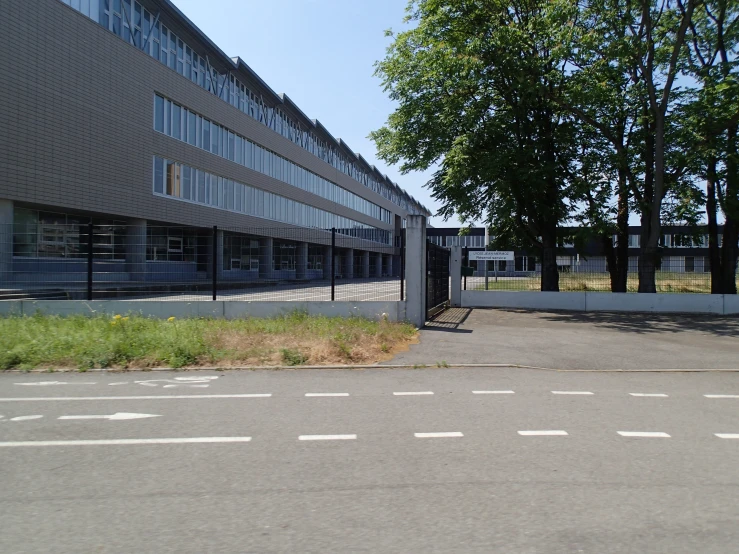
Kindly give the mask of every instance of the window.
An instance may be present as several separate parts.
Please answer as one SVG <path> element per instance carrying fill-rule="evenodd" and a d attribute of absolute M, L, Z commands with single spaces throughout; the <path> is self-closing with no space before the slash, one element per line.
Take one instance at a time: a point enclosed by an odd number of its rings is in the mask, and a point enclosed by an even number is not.
<path fill-rule="evenodd" d="M 147 226 L 147 261 L 195 262 L 197 251 L 197 237 L 194 230 L 175 227 L 155 226 Z"/>
<path fill-rule="evenodd" d="M 710 262 L 710 257 L 706 256 L 703 259 L 703 272 L 708 273 L 711 271 Z"/>
<path fill-rule="evenodd" d="M 282 270 L 291 271 L 295 270 L 296 262 L 296 248 L 295 244 L 275 241 L 273 244 L 273 266 L 274 270 Z"/>
<path fill-rule="evenodd" d="M 691 256 L 686 256 L 685 259 L 685 272 L 694 272 L 695 270 L 695 258 Z"/>
<path fill-rule="evenodd" d="M 155 130 L 160 132 L 164 132 L 164 99 L 156 94 L 155 96 L 155 117 L 154 126 Z"/>
<path fill-rule="evenodd" d="M 628 240 L 628 247 L 631 248 L 639 248 L 640 246 L 640 236 L 638 235 L 629 235 Z"/>

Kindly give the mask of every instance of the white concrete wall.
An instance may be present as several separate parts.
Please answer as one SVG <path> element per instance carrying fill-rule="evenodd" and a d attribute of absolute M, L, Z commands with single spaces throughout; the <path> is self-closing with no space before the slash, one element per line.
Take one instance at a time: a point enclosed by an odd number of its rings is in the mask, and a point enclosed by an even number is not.
<path fill-rule="evenodd" d="M 690 313 L 722 314 L 739 314 L 739 295 L 683 294 L 657 293 L 653 294 L 593 292 L 481 291 L 462 291 L 462 307 L 477 308 L 514 308 L 540 310 L 603 311 L 614 312 Z"/>
<path fill-rule="evenodd" d="M 100 314 L 108 315 L 136 313 L 144 316 L 164 319 L 173 316 L 178 318 L 193 317 L 214 317 L 230 319 L 249 317 L 274 317 L 298 310 L 307 312 L 312 315 L 325 315 L 331 317 L 361 316 L 379 321 L 385 313 L 389 321 L 404 321 L 406 317 L 405 302 L 391 301 L 383 302 L 286 302 L 210 301 L 137 301 L 115 300 L 92 301 L 48 300 L 0 301 L 0 315 L 33 315 L 40 312 L 47 315 Z"/>

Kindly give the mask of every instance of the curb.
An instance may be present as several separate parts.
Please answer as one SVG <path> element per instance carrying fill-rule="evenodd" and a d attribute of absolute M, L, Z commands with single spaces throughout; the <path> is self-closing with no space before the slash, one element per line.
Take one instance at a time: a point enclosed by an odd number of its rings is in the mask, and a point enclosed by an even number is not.
<path fill-rule="evenodd" d="M 718 368 L 668 369 L 653 368 L 649 369 L 575 369 L 553 368 L 512 364 L 475 364 L 434 363 L 430 364 L 383 364 L 288 366 L 240 366 L 230 367 L 208 366 L 185 368 L 173 368 L 159 367 L 155 368 L 111 369 L 104 369 L 98 368 L 81 371 L 77 369 L 43 369 L 23 370 L 15 369 L 0 371 L 0 375 L 5 373 L 110 373 L 149 372 L 236 371 L 278 371 L 323 370 L 356 370 L 379 369 L 452 369 L 481 368 L 498 369 L 507 368 L 558 372 L 603 373 L 693 373 L 724 372 L 735 373 L 739 372 L 739 368 L 735 369 Z"/>

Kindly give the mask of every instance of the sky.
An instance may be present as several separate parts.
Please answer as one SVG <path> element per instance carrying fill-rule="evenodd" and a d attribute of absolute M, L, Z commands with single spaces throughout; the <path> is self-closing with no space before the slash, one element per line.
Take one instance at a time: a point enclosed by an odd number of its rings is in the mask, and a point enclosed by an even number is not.
<path fill-rule="evenodd" d="M 367 138 L 368 134 L 384 125 L 394 106 L 383 90 L 380 79 L 374 76 L 374 63 L 383 58 L 391 40 L 383 33 L 390 28 L 396 31 L 404 29 L 405 0 L 173 0 L 177 7 L 229 56 L 240 56 L 275 92 L 287 94 L 309 118 L 319 120 L 334 137 L 343 139 L 350 147 L 407 191 L 435 214 L 440 205 L 433 201 L 424 185 L 431 176 L 431 171 L 401 175 L 397 167 L 392 167 L 378 160 L 374 143 Z M 456 219 L 444 222 L 442 218 L 432 217 L 429 222 L 435 227 L 458 226 Z"/>

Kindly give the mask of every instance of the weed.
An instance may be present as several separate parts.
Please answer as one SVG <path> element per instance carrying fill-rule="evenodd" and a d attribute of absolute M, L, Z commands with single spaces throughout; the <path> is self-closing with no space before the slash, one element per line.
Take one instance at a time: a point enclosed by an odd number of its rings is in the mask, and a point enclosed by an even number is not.
<path fill-rule="evenodd" d="M 304 364 L 308 361 L 308 357 L 298 350 L 289 348 L 285 348 L 280 350 L 282 357 L 282 359 L 286 365 L 295 366 Z"/>

